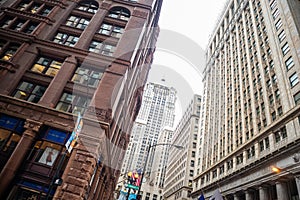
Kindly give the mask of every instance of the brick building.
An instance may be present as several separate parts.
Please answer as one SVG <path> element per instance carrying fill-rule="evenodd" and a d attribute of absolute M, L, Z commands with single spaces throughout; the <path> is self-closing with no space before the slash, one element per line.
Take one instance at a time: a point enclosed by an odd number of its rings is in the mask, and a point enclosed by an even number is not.
<path fill-rule="evenodd" d="M 100 0 L 96 1 L 62 0 L 9 0 L 1 2 L 0 27 L 0 179 L 0 199 L 44 199 L 48 198 L 61 199 L 112 199 L 115 186 L 119 174 L 118 170 L 122 163 L 124 151 L 126 149 L 131 128 L 140 106 L 142 89 L 150 68 L 158 34 L 157 26 L 162 0 Z M 83 127 L 72 153 L 67 153 L 65 144 L 74 128 L 78 113 L 82 115 Z"/>

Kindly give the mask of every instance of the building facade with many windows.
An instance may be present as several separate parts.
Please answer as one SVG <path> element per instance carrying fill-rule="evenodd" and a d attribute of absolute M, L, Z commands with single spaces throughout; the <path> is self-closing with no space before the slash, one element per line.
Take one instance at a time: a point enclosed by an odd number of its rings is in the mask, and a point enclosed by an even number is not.
<path fill-rule="evenodd" d="M 196 166 L 196 152 L 199 151 L 197 147 L 200 139 L 198 135 L 199 135 L 199 121 L 201 106 L 201 95 L 194 95 L 175 130 L 171 141 L 172 144 L 181 146 L 184 148 L 179 150 L 175 148 L 170 147 L 166 172 L 164 187 L 163 192 L 163 196 L 165 200 L 172 200 L 179 199 L 177 200 L 189 199 L 192 191 L 192 183 L 195 172 Z"/>
<path fill-rule="evenodd" d="M 121 172 L 122 174 L 126 174 L 130 171 L 135 171 L 145 170 L 145 176 L 147 180 L 146 182 L 142 184 L 142 190 L 143 195 L 142 199 L 160 199 L 162 195 L 161 183 L 159 174 L 164 173 L 157 168 L 163 169 L 162 168 L 165 158 L 160 159 L 160 157 L 166 153 L 165 146 L 152 147 L 149 152 L 150 146 L 160 143 L 168 143 L 171 134 L 170 131 L 173 127 L 175 115 L 176 89 L 155 83 L 147 83 L 144 89 L 143 98 L 141 108 L 134 124 L 128 148 L 126 152 Z M 147 165 L 144 167 L 148 155 Z M 157 166 L 158 163 L 162 163 L 161 166 Z M 122 180 L 120 180 L 120 184 L 122 184 Z"/>
<path fill-rule="evenodd" d="M 300 74 L 300 12 L 300 1 L 296 0 L 229 0 L 207 47 L 207 63 L 204 73 L 204 87 L 203 104 L 200 120 L 200 134 L 202 138 L 201 151 L 197 156 L 201 163 L 197 167 L 197 173 L 194 178 L 192 198 L 196 199 L 202 192 L 206 198 L 212 196 L 217 187 L 227 199 L 261 199 L 299 199 L 300 191 L 299 169 L 300 136 L 299 127 L 300 119 L 300 86 L 299 82 Z M 274 166 L 280 169 L 276 174 L 273 170 Z"/>
<path fill-rule="evenodd" d="M 159 32 L 157 26 L 162 0 L 84 0 L 80 1 L 58 0 L 9 0 L 1 2 L 0 27 L 0 173 L 0 199 L 45 199 L 49 197 L 57 199 L 112 199 L 113 194 L 132 126 L 139 109 L 144 85 L 150 68 L 157 38 Z M 83 126 L 76 143 L 71 153 L 67 152 L 65 145 L 73 130 L 77 117 L 82 116 Z"/>

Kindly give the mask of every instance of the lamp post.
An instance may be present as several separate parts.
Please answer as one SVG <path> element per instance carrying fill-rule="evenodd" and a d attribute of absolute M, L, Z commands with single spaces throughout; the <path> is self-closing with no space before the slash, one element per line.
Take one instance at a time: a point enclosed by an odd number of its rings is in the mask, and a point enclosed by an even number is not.
<path fill-rule="evenodd" d="M 141 181 L 137 194 L 138 196 L 140 193 L 140 192 L 142 185 L 145 172 L 147 166 L 148 158 L 150 153 L 150 149 L 153 147 L 158 146 L 171 146 L 179 149 L 183 149 L 184 147 L 177 145 L 176 145 L 169 143 L 159 143 L 157 144 L 150 145 L 147 147 L 147 151 L 146 160 L 145 162 L 142 170 Z"/>

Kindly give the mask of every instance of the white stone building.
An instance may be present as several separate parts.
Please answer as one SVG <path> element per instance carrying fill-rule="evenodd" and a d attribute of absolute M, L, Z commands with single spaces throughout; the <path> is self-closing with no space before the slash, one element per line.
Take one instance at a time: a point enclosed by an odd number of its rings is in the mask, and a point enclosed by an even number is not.
<path fill-rule="evenodd" d="M 173 134 L 172 144 L 177 145 L 184 147 L 183 151 L 175 148 L 170 148 L 167 172 L 165 179 L 164 190 L 164 200 L 182 200 L 190 198 L 190 194 L 192 190 L 192 185 L 193 177 L 195 173 L 196 153 L 200 149 L 198 149 L 197 145 L 200 139 L 198 135 L 199 129 L 199 121 L 201 105 L 201 97 L 198 95 L 194 95 L 194 96 L 175 130 Z"/>
<path fill-rule="evenodd" d="M 162 194 L 160 188 L 158 188 L 159 184 L 155 184 L 156 174 L 151 172 L 157 170 L 152 167 L 154 159 L 156 155 L 155 151 L 148 152 L 147 150 L 150 146 L 158 143 L 160 136 L 162 141 L 164 139 L 163 135 L 170 135 L 169 131 L 173 126 L 175 114 L 176 90 L 173 88 L 154 83 L 148 83 L 144 89 L 142 104 L 138 115 L 133 127 L 130 141 L 124 160 L 121 172 L 121 174 L 127 174 L 128 171 L 143 169 L 146 159 L 147 154 L 149 153 L 147 166 L 144 172 L 150 172 L 150 176 L 152 177 L 151 182 L 149 176 L 146 176 L 147 182 L 143 183 L 142 189 L 143 195 L 143 199 L 148 199 L 145 195 L 149 196 L 149 200 L 161 199 L 160 198 Z M 159 151 L 162 147 L 156 147 Z M 154 148 L 150 149 L 154 151 Z"/>
<path fill-rule="evenodd" d="M 218 189 L 227 200 L 236 199 L 252 200 L 256 199 L 263 200 L 276 199 L 280 200 L 299 199 L 300 187 L 300 168 L 298 156 L 300 151 L 300 86 L 299 82 L 300 72 L 300 0 L 229 0 L 213 33 L 207 48 L 207 65 L 204 71 L 204 84 L 203 105 L 200 120 L 202 143 L 199 143 L 201 149 L 196 158 L 201 160 L 197 165 L 197 173 L 194 178 L 192 197 L 196 200 L 202 192 L 207 199 Z M 282 169 L 279 173 L 272 172 L 272 165 Z"/>

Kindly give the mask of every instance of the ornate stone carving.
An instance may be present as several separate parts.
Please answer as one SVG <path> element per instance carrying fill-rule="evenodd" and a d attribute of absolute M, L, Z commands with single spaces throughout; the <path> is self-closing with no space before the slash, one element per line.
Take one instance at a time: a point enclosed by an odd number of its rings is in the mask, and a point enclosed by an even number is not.
<path fill-rule="evenodd" d="M 25 122 L 24 128 L 29 129 L 27 130 L 31 130 L 37 132 L 38 132 L 40 128 L 42 125 L 42 124 L 43 123 L 39 122 L 29 119 L 28 118 Z"/>
<path fill-rule="evenodd" d="M 89 107 L 88 110 L 88 112 L 93 113 L 96 115 L 97 119 L 97 120 L 102 121 L 109 123 L 111 122 L 112 118 L 112 110 L 110 109 L 102 109 L 91 107 Z"/>

